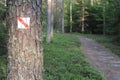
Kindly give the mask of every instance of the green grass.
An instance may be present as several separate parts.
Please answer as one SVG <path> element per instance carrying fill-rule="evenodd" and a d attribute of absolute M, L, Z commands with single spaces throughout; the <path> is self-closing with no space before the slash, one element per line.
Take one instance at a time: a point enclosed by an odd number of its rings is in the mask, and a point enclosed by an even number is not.
<path fill-rule="evenodd" d="M 43 47 L 44 45 L 44 71 L 45 69 L 44 76 L 44 80 L 104 80 L 103 77 L 103 75 L 96 69 L 90 65 L 84 55 L 81 53 L 80 48 L 80 44 L 79 40 L 75 37 L 71 35 L 67 34 L 63 35 L 59 34 L 55 34 L 55 37 L 54 37 L 52 42 L 48 44 L 49 43 L 42 42 L 44 43 Z"/>
<path fill-rule="evenodd" d="M 97 35 L 85 34 L 81 34 L 79 35 L 85 36 L 89 38 L 91 38 L 102 44 L 107 48 L 109 49 L 114 53 L 119 56 L 120 56 L 120 46 L 113 44 L 115 43 L 114 40 L 116 37 L 115 36 L 111 36 Z"/>

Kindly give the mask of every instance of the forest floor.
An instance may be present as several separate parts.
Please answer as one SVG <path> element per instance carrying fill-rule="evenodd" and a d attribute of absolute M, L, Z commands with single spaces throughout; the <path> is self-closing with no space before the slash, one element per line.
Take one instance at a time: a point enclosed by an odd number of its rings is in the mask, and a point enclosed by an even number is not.
<path fill-rule="evenodd" d="M 80 39 L 81 43 L 81 49 L 84 54 L 88 59 L 91 64 L 97 68 L 102 72 L 103 72 L 104 76 L 105 76 L 106 80 L 120 80 L 120 57 L 119 57 L 111 52 L 111 51 L 106 48 L 102 45 L 91 39 L 85 37 L 79 36 L 77 37 Z"/>

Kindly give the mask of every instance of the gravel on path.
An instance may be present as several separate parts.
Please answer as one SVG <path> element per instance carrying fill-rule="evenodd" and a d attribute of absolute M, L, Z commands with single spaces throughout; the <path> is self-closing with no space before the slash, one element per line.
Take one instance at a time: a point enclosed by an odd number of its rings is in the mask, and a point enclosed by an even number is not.
<path fill-rule="evenodd" d="M 102 72 L 103 72 L 106 79 L 107 80 L 120 80 L 120 57 L 119 57 L 111 52 L 111 51 L 106 48 L 102 45 L 91 39 L 79 36 L 77 37 L 80 39 L 81 43 L 81 49 L 84 54 L 88 59 L 90 63 Z"/>

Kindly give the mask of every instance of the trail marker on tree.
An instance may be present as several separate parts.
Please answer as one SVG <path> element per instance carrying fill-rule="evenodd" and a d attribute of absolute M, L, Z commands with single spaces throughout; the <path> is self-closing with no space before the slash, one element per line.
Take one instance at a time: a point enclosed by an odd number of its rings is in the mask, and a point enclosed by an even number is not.
<path fill-rule="evenodd" d="M 18 17 L 17 19 L 18 25 L 18 29 L 30 29 L 30 18 L 28 17 Z"/>

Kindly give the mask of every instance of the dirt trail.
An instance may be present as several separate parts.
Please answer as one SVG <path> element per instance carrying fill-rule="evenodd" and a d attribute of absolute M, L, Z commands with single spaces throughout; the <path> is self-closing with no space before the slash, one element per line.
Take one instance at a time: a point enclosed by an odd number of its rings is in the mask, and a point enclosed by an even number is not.
<path fill-rule="evenodd" d="M 106 80 L 120 80 L 120 58 L 112 53 L 112 52 L 107 49 L 103 46 L 91 39 L 86 38 L 79 36 L 78 36 L 81 42 L 81 49 L 82 51 L 88 59 L 91 64 L 96 67 L 103 72 L 106 78 Z"/>

